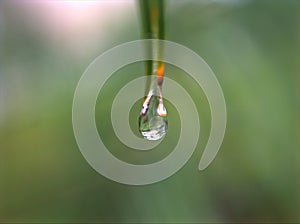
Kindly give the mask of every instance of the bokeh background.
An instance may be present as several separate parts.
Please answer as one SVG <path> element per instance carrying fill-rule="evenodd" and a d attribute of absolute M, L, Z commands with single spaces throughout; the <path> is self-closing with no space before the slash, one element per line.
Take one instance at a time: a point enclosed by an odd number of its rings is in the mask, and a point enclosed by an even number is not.
<path fill-rule="evenodd" d="M 73 93 L 84 70 L 95 57 L 112 47 L 127 41 L 139 39 L 141 35 L 140 15 L 135 1 L 0 1 L 0 223 L 17 222 L 85 222 L 254 222 L 300 222 L 300 152 L 300 91 L 300 0 L 260 0 L 168 1 L 166 13 L 166 38 L 191 48 L 206 60 L 215 73 L 223 89 L 227 105 L 228 119 L 227 130 L 223 144 L 214 162 L 204 172 L 198 172 L 197 166 L 209 134 L 210 117 L 207 101 L 201 90 L 189 76 L 176 67 L 168 66 L 166 75 L 182 84 L 191 94 L 200 113 L 201 127 L 200 141 L 192 159 L 176 174 L 164 181 L 146 186 L 127 186 L 106 179 L 91 168 L 80 153 L 73 134 L 71 116 Z M 143 63 L 136 63 L 125 67 L 111 77 L 99 95 L 96 108 L 96 117 L 99 134 L 118 158 L 135 163 L 150 163 L 168 155 L 178 138 L 178 115 L 171 102 L 167 102 L 170 119 L 170 129 L 161 147 L 149 152 L 136 152 L 120 143 L 115 136 L 108 120 L 113 97 L 121 86 L 130 80 L 143 74 Z M 139 110 L 139 102 L 133 106 L 129 119 L 133 131 L 137 134 L 137 118 Z"/>

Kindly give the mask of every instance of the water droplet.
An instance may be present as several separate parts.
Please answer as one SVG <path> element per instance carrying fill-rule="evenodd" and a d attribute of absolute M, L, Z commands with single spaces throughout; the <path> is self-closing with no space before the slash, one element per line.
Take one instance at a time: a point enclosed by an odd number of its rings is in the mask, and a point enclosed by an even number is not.
<path fill-rule="evenodd" d="M 139 130 L 145 139 L 152 140 L 158 140 L 162 138 L 166 133 L 168 126 L 167 111 L 163 103 L 163 100 L 162 95 L 160 90 L 158 95 L 157 96 L 155 89 L 151 89 L 149 93 L 143 104 L 139 119 Z"/>

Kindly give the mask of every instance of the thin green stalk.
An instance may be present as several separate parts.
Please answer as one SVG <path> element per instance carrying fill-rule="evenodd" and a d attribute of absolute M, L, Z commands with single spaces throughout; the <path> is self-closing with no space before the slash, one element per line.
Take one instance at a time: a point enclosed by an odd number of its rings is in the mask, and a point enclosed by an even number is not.
<path fill-rule="evenodd" d="M 142 37 L 145 39 L 165 39 L 165 0 L 139 0 L 140 11 L 141 15 L 142 23 Z M 145 64 L 146 75 L 155 75 L 157 68 L 163 65 L 163 62 L 159 61 L 147 60 Z M 152 79 L 149 77 L 146 83 L 145 95 L 147 95 L 150 89 Z M 159 46 L 159 50 L 157 46 L 152 46 L 152 48 L 156 48 L 158 50 L 158 54 L 162 55 L 164 51 L 163 46 Z"/>

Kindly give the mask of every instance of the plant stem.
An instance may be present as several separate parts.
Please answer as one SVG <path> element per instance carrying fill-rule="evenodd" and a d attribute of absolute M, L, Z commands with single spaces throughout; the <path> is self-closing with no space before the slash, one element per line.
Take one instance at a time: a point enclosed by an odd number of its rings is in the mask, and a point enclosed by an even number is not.
<path fill-rule="evenodd" d="M 143 39 L 165 39 L 165 19 L 164 15 L 165 7 L 165 0 L 139 0 L 140 12 L 141 10 L 142 25 Z M 157 83 L 161 92 L 163 78 L 164 72 L 164 65 L 162 61 L 157 61 L 149 60 L 145 62 L 146 72 L 147 75 L 157 75 Z M 163 46 L 152 46 L 152 54 L 159 54 L 159 58 L 163 58 L 161 57 L 164 51 Z M 154 84 L 150 76 L 146 82 L 145 95 L 147 95 L 150 90 L 151 85 Z"/>

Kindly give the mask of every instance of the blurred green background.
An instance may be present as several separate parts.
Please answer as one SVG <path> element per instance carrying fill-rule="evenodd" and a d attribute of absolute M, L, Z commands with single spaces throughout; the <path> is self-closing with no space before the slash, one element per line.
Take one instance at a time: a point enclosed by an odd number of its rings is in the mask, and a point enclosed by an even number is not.
<path fill-rule="evenodd" d="M 90 62 L 101 53 L 121 43 L 140 38 L 140 16 L 135 1 L 96 1 L 92 2 L 76 1 L 0 1 L 0 222 L 160 222 L 300 222 L 300 180 L 299 176 L 300 146 L 299 60 L 300 56 L 300 1 L 294 0 L 269 1 L 263 0 L 167 1 L 166 38 L 187 46 L 203 57 L 215 73 L 223 89 L 227 105 L 228 121 L 224 142 L 214 162 L 204 172 L 198 172 L 197 166 L 209 134 L 209 109 L 205 96 L 189 76 L 175 66 L 167 66 L 167 75 L 182 84 L 192 96 L 200 113 L 201 127 L 200 140 L 192 159 L 176 174 L 164 181 L 146 186 L 128 186 L 113 182 L 103 177 L 91 168 L 80 153 L 73 134 L 71 115 L 73 94 L 83 72 Z M 149 152 L 135 152 L 121 144 L 116 138 L 108 121 L 112 99 L 120 87 L 130 80 L 143 74 L 143 63 L 136 63 L 125 67 L 112 76 L 101 91 L 96 105 L 96 117 L 99 133 L 107 145 L 114 146 L 112 151 L 118 158 L 135 163 L 149 163 L 161 159 L 171 151 L 179 136 L 178 115 L 171 103 L 167 103 L 170 118 L 170 129 L 161 147 Z M 139 108 L 138 102 L 132 109 L 130 119 L 132 130 L 137 133 L 136 127 Z"/>

